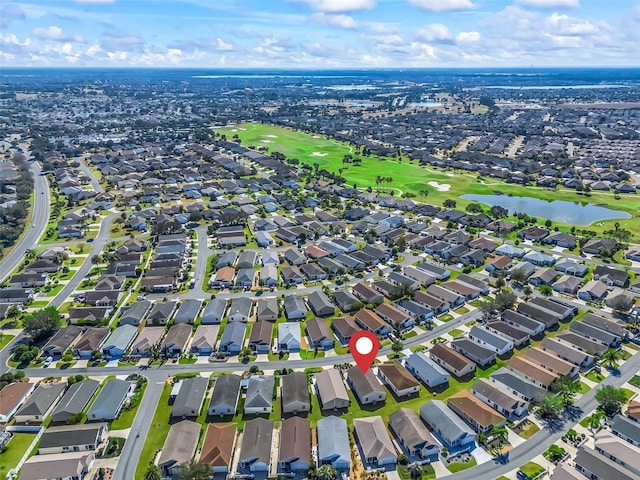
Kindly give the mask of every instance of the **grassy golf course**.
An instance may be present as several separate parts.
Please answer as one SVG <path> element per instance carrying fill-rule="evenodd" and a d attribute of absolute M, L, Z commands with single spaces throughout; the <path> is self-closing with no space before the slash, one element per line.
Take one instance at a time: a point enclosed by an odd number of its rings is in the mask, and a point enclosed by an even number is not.
<path fill-rule="evenodd" d="M 239 125 L 216 129 L 216 133 L 225 134 L 230 141 L 237 134 L 244 146 L 257 148 L 263 146 L 310 165 L 317 163 L 320 168 L 338 174 L 339 168 L 348 167 L 341 173 L 349 186 L 354 184 L 360 189 L 371 187 L 376 190 L 376 176 L 392 177 L 390 188 L 397 197 L 408 193 L 414 195 L 417 201 L 425 200 L 429 203 L 440 205 L 447 199 L 456 199 L 457 208 L 464 208 L 470 201 L 459 198 L 462 194 L 491 194 L 497 191 L 510 195 L 585 203 L 603 204 L 613 209 L 625 211 L 631 214 L 633 218 L 598 222 L 587 228 L 599 232 L 614 228 L 615 223 L 631 231 L 637 241 L 640 237 L 640 195 L 622 195 L 618 201 L 611 192 L 592 192 L 588 198 L 570 189 L 558 188 L 555 192 L 545 188 L 508 184 L 497 179 L 490 178 L 480 181 L 477 175 L 469 172 L 438 169 L 428 166 L 421 166 L 405 157 L 400 158 L 369 157 L 357 156 L 363 160 L 361 166 L 343 165 L 342 160 L 346 154 L 357 155 L 351 145 L 330 138 L 267 124 L 246 123 Z M 421 194 L 428 191 L 426 198 Z"/>

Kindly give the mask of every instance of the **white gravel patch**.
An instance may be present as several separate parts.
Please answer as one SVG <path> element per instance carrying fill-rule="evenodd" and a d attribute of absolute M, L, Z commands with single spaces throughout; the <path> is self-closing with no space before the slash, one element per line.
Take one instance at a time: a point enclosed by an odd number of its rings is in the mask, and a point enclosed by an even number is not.
<path fill-rule="evenodd" d="M 314 151 L 314 152 L 311 153 L 311 156 L 316 157 L 323 157 L 328 155 L 327 153 L 323 153 Z"/>

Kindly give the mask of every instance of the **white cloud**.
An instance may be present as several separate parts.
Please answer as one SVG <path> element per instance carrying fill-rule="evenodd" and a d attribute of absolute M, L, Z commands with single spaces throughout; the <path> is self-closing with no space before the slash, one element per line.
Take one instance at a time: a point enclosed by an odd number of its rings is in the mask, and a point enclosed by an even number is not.
<path fill-rule="evenodd" d="M 374 8 L 376 4 L 376 0 L 301 0 L 315 10 L 323 12 L 347 12 L 364 10 L 368 10 Z"/>
<path fill-rule="evenodd" d="M 59 42 L 66 42 L 71 41 L 79 43 L 85 43 L 86 41 L 83 36 L 77 35 L 71 35 L 64 33 L 60 27 L 56 26 L 50 26 L 45 28 L 41 27 L 36 28 L 32 31 L 32 35 L 37 38 L 45 40 L 51 40 Z"/>
<path fill-rule="evenodd" d="M 429 24 L 416 31 L 416 36 L 428 42 L 438 42 L 447 41 L 451 42 L 454 38 L 452 33 L 449 31 L 448 27 L 443 24 Z"/>
<path fill-rule="evenodd" d="M 595 33 L 599 30 L 597 27 L 589 21 L 577 18 L 571 17 L 565 14 L 554 13 L 545 21 L 547 29 L 551 31 L 548 33 L 570 36 L 576 36 L 587 35 Z"/>
<path fill-rule="evenodd" d="M 576 8 L 580 8 L 580 0 L 516 0 L 516 3 L 525 6 L 533 7 L 543 9 L 569 8 L 573 9 Z"/>
<path fill-rule="evenodd" d="M 313 22 L 334 26 L 346 29 L 356 29 L 358 26 L 357 22 L 351 16 L 343 14 L 327 14 L 323 12 L 318 13 L 314 14 L 309 17 Z"/>
<path fill-rule="evenodd" d="M 476 31 L 471 31 L 467 32 L 459 32 L 456 38 L 456 42 L 464 44 L 467 43 L 474 43 L 480 41 L 481 35 Z"/>
<path fill-rule="evenodd" d="M 429 11 L 439 12 L 448 11 L 473 9 L 475 6 L 471 0 L 409 0 L 411 4 L 418 8 Z"/>
<path fill-rule="evenodd" d="M 216 37 L 216 50 L 219 51 L 232 51 L 236 48 L 232 42 L 227 42 L 222 39 L 218 37 L 217 39 Z"/>

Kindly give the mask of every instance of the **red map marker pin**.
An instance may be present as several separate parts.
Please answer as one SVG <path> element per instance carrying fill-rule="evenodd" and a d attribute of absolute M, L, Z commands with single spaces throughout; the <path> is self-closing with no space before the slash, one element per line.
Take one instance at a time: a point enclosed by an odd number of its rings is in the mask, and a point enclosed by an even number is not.
<path fill-rule="evenodd" d="M 363 330 L 354 334 L 351 338 L 349 345 L 351 354 L 362 373 L 365 375 L 373 363 L 378 352 L 380 345 L 379 341 L 376 335 L 369 331 Z"/>

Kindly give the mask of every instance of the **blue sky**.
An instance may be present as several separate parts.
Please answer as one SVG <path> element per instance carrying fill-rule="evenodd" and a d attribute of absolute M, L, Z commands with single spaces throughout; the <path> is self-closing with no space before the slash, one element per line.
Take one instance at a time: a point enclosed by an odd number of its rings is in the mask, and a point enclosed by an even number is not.
<path fill-rule="evenodd" d="M 33 0 L 24 2 L 0 0 L 0 66 L 30 66 L 251 67 L 269 68 L 416 67 L 572 66 L 638 66 L 640 62 L 640 0 Z"/>

